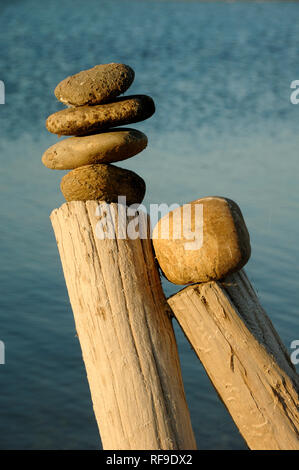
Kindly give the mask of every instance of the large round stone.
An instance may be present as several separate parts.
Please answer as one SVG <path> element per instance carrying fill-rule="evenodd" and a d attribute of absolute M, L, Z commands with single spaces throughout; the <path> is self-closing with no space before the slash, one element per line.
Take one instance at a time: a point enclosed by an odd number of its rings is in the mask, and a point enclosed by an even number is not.
<path fill-rule="evenodd" d="M 136 203 L 141 203 L 144 197 L 146 188 L 144 180 L 135 173 L 131 171 L 107 164 L 96 164 L 92 165 L 88 165 L 72 170 L 62 178 L 61 185 L 61 189 L 66 201 L 81 200 L 81 201 L 94 200 L 104 201 L 108 203 L 118 202 L 118 196 L 125 196 L 127 206 Z"/>
<path fill-rule="evenodd" d="M 91 69 L 82 71 L 72 76 L 68 77 L 58 84 L 55 90 L 55 96 L 63 103 L 67 105 L 78 106 L 98 104 L 112 100 L 127 90 L 134 80 L 134 71 L 128 66 L 124 64 L 111 63 L 109 64 L 97 65 Z"/>
<path fill-rule="evenodd" d="M 130 129 L 115 129 L 115 130 L 93 135 L 81 137 L 71 137 L 60 141 L 46 150 L 41 160 L 47 168 L 60 170 L 73 169 L 82 166 L 97 163 L 111 163 L 127 159 L 141 152 L 147 146 L 147 136 L 138 130 Z"/>
<path fill-rule="evenodd" d="M 249 234 L 240 210 L 237 204 L 229 199 L 218 197 L 208 197 L 191 202 L 176 209 L 163 217 L 157 224 L 153 231 L 153 243 L 157 259 L 165 276 L 170 282 L 183 285 L 220 279 L 230 273 L 241 269 L 249 259 L 251 251 Z"/>
<path fill-rule="evenodd" d="M 120 98 L 111 103 L 93 106 L 84 106 L 76 108 L 70 108 L 59 111 L 49 116 L 46 122 L 46 126 L 49 131 L 55 134 L 62 135 L 84 135 L 100 131 L 119 126 L 142 121 L 152 116 L 155 111 L 155 106 L 153 100 L 149 97 L 145 95 L 137 95 L 124 98 Z"/>

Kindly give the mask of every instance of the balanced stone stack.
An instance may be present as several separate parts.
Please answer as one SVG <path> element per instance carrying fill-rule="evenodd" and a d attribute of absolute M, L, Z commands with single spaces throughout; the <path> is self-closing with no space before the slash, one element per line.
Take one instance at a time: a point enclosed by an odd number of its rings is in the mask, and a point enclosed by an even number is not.
<path fill-rule="evenodd" d="M 114 166 L 113 163 L 130 158 L 144 150 L 147 145 L 147 136 L 136 129 L 120 128 L 116 127 L 142 121 L 152 116 L 155 111 L 153 99 L 145 95 L 136 95 L 120 97 L 130 86 L 134 79 L 134 71 L 128 65 L 112 63 L 96 66 L 65 79 L 55 88 L 55 96 L 68 107 L 49 116 L 46 122 L 46 126 L 49 131 L 60 136 L 74 136 L 63 140 L 50 147 L 43 155 L 42 160 L 45 166 L 51 169 L 66 170 L 72 170 L 61 179 L 61 191 L 67 201 L 78 200 L 84 201 L 91 200 L 105 201 L 109 203 L 118 202 L 118 196 L 125 196 L 127 205 L 135 203 L 141 203 L 145 194 L 145 183 L 141 177 L 131 171 Z"/>

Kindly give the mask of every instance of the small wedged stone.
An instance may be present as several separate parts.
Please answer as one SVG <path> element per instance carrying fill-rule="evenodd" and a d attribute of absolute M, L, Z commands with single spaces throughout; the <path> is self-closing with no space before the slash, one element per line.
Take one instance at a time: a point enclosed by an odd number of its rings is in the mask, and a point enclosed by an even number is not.
<path fill-rule="evenodd" d="M 43 165 L 51 169 L 61 170 L 74 169 L 86 165 L 98 163 L 111 163 L 124 160 L 130 158 L 144 150 L 147 145 L 147 138 L 145 134 L 135 129 L 130 129 L 120 128 L 114 130 L 88 136 L 66 138 L 47 149 L 42 158 Z"/>
<path fill-rule="evenodd" d="M 86 135 L 91 133 L 100 131 L 145 120 L 153 115 L 155 111 L 154 101 L 149 97 L 145 95 L 134 95 L 116 99 L 114 102 L 99 105 L 91 106 L 85 106 L 74 108 L 70 108 L 59 111 L 49 116 L 46 122 L 47 129 L 52 133 L 59 135 Z"/>
<path fill-rule="evenodd" d="M 134 172 L 111 165 L 107 164 L 96 164 L 92 165 L 88 165 L 72 170 L 62 178 L 61 185 L 61 190 L 67 202 L 75 200 L 80 201 L 94 200 L 103 201 L 109 203 L 118 202 L 118 196 L 125 196 L 127 206 L 136 203 L 140 204 L 144 198 L 146 186 L 144 180 Z"/>
<path fill-rule="evenodd" d="M 92 105 L 103 103 L 114 99 L 128 89 L 134 80 L 134 72 L 132 68 L 124 64 L 115 63 L 97 65 L 90 69 L 82 71 L 72 76 L 68 77 L 59 83 L 55 89 L 54 93 L 58 100 L 67 105 L 75 106 Z"/>

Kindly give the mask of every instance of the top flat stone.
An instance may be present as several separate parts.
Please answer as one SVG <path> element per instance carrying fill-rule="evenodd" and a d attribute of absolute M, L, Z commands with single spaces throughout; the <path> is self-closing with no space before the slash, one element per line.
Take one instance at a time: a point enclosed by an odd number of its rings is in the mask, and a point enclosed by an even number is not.
<path fill-rule="evenodd" d="M 108 64 L 98 65 L 90 69 L 82 71 L 61 81 L 57 86 L 54 92 L 58 100 L 67 105 L 74 106 L 92 105 L 106 102 L 115 98 L 126 91 L 133 82 L 135 73 L 132 68 L 124 64 L 112 63 Z"/>

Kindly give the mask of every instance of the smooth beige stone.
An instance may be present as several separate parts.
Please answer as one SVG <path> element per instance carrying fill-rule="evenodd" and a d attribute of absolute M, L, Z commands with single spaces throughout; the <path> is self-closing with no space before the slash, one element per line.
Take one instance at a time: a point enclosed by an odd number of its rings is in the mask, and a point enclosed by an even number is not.
<path fill-rule="evenodd" d="M 84 135 L 99 131 L 105 130 L 110 128 L 137 122 L 142 121 L 152 116 L 155 111 L 155 106 L 153 100 L 149 97 L 145 95 L 135 95 L 117 99 L 114 102 L 95 106 L 84 106 L 76 108 L 70 108 L 59 111 L 49 116 L 46 122 L 46 126 L 49 131 L 55 134 L 62 135 Z"/>
<path fill-rule="evenodd" d="M 59 142 L 47 149 L 42 158 L 42 161 L 47 168 L 60 170 L 73 169 L 82 166 L 97 163 L 111 163 L 127 159 L 141 152 L 147 145 L 147 139 L 146 135 L 139 131 L 134 129 L 115 129 L 115 130 L 93 135 L 81 137 L 70 137 Z"/>
<path fill-rule="evenodd" d="M 128 66 L 124 64 L 111 63 L 107 64 L 97 65 L 91 69 L 82 71 L 72 76 L 68 77 L 58 84 L 54 93 L 58 100 L 67 105 L 79 106 L 99 104 L 113 99 L 126 91 L 130 86 L 134 79 L 134 71 Z"/>
<path fill-rule="evenodd" d="M 229 199 L 218 197 L 206 197 L 192 202 L 176 209 L 160 219 L 153 232 L 153 242 L 157 259 L 166 278 L 176 284 L 187 284 L 221 279 L 229 273 L 237 271 L 243 267 L 249 259 L 251 251 L 249 234 L 242 215 L 238 205 Z"/>
<path fill-rule="evenodd" d="M 141 203 L 144 197 L 146 188 L 144 180 L 135 173 L 131 171 L 107 164 L 96 164 L 92 165 L 88 165 L 72 170 L 62 178 L 61 185 L 61 190 L 67 202 L 75 200 L 80 201 L 94 200 L 108 202 L 106 203 L 118 202 L 118 196 L 126 196 L 126 202 L 128 206 L 135 203 Z"/>

